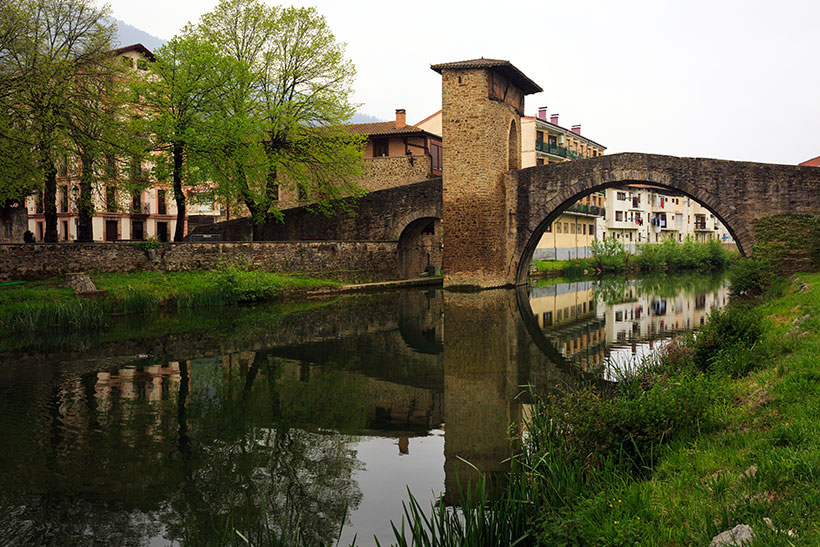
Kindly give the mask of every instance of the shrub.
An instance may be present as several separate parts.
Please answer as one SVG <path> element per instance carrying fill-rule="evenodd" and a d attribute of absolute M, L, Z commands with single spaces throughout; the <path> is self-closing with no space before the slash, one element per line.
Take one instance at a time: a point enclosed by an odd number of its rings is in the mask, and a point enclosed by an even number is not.
<path fill-rule="evenodd" d="M 603 271 L 620 271 L 626 269 L 627 266 L 628 254 L 623 245 L 614 239 L 611 238 L 603 240 L 596 240 L 592 242 L 591 248 L 593 255 L 593 263 L 598 270 Z"/>
<path fill-rule="evenodd" d="M 707 376 L 682 374 L 670 375 L 653 373 L 640 375 L 620 382 L 612 394 L 590 385 L 571 393 L 554 395 L 547 398 L 538 412 L 551 417 L 555 423 L 553 442 L 559 444 L 569 457 L 594 464 L 610 456 L 615 457 L 633 473 L 639 473 L 651 468 L 658 457 L 660 446 L 670 441 L 696 432 L 710 421 L 710 412 L 718 392 L 719 382 Z"/>
<path fill-rule="evenodd" d="M 729 306 L 728 308 L 715 310 L 710 314 L 708 322 L 696 335 L 694 344 L 693 361 L 696 367 L 702 370 L 712 369 L 716 360 L 729 354 L 751 350 L 763 334 L 763 327 L 759 313 L 741 306 Z M 742 364 L 735 368 L 740 370 L 748 366 Z"/>
<path fill-rule="evenodd" d="M 758 258 L 739 259 L 730 269 L 729 278 L 732 295 L 760 295 L 767 291 L 776 279 L 776 275 L 769 261 Z"/>
<path fill-rule="evenodd" d="M 23 241 L 28 244 L 35 243 L 35 239 L 34 235 L 30 230 L 26 230 L 23 235 Z"/>

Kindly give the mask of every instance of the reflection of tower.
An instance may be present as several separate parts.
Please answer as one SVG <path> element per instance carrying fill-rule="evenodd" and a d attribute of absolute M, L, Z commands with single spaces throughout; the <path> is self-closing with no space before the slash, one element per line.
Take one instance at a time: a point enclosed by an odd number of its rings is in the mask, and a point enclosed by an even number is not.
<path fill-rule="evenodd" d="M 503 469 L 503 463 L 510 456 L 509 426 L 519 418 L 519 403 L 514 399 L 517 392 L 517 364 L 512 350 L 515 346 L 515 302 L 508 291 L 491 291 L 474 294 L 445 293 L 445 320 L 447 331 L 447 343 L 444 349 L 445 447 L 445 499 L 449 504 L 459 500 L 458 483 L 464 485 L 469 481 L 475 482 L 477 474 L 473 466 L 481 472 L 495 474 Z"/>

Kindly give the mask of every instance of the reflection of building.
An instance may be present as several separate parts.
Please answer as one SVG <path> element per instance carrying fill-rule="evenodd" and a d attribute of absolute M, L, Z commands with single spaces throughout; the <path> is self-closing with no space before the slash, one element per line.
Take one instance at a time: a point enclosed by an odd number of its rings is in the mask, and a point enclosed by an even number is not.
<path fill-rule="evenodd" d="M 683 330 L 691 330 L 704 324 L 712 311 L 725 305 L 728 299 L 728 287 L 722 286 L 714 292 L 703 292 L 689 294 L 682 288 L 674 296 L 666 297 L 654 295 L 642 295 L 631 285 L 623 295 L 618 303 L 607 305 L 599 305 L 597 316 L 605 321 L 607 341 L 611 343 L 640 340 L 649 340 Z"/>
<path fill-rule="evenodd" d="M 634 250 L 636 244 L 645 243 L 656 243 L 671 239 L 680 242 L 689 237 L 697 241 L 705 241 L 717 239 L 725 243 L 735 243 L 727 228 L 707 209 L 693 199 L 672 191 L 643 185 L 630 185 L 622 188 L 611 188 L 606 190 L 606 213 L 602 221 L 601 237 L 616 239 L 630 250 Z"/>
<path fill-rule="evenodd" d="M 605 147 L 581 135 L 581 126 L 577 125 L 567 129 L 558 125 L 558 114 L 551 115 L 548 122 L 546 108 L 540 108 L 537 117 L 524 117 L 521 121 L 521 164 L 523 168 L 564 162 L 579 159 L 599 157 L 604 154 Z M 587 257 L 591 255 L 591 245 L 598 231 L 598 219 L 604 214 L 604 192 L 594 192 L 575 203 L 553 222 L 542 236 L 536 249 L 533 258 L 537 260 L 566 259 Z"/>
<path fill-rule="evenodd" d="M 532 288 L 530 303 L 534 316 L 548 339 L 563 355 L 566 359 L 582 370 L 591 371 L 598 369 L 604 363 L 606 346 L 605 325 L 604 320 L 596 315 L 597 305 L 594 292 L 595 282 L 590 281 L 571 283 L 563 283 Z"/>

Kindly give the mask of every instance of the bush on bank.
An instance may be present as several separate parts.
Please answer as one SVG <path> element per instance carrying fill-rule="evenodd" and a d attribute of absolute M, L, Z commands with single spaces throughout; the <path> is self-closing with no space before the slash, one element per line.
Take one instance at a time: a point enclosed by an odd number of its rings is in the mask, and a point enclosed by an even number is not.
<path fill-rule="evenodd" d="M 534 261 L 538 272 L 546 272 L 559 271 L 566 275 L 573 273 L 582 273 L 586 270 L 593 270 L 601 273 L 631 271 L 694 270 L 714 270 L 726 267 L 732 260 L 732 253 L 724 249 L 719 241 L 698 242 L 688 237 L 682 244 L 670 239 L 660 243 L 639 244 L 634 254 L 627 251 L 622 243 L 610 238 L 605 240 L 594 240 L 591 246 L 592 257 L 588 258 L 563 261 Z"/>

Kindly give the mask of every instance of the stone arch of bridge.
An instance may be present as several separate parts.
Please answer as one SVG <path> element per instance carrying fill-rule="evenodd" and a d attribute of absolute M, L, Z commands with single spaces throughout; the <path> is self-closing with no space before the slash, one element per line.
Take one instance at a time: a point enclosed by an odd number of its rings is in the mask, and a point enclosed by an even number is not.
<path fill-rule="evenodd" d="M 519 231 L 514 252 L 511 258 L 510 272 L 518 284 L 526 283 L 529 265 L 540 238 L 549 226 L 576 201 L 592 193 L 609 188 L 633 184 L 647 185 L 674 191 L 693 199 L 717 217 L 729 231 L 743 256 L 749 256 L 753 243 L 753 232 L 744 219 L 735 213 L 730 203 L 707 191 L 690 180 L 671 180 L 666 173 L 611 173 L 604 181 L 598 176 L 580 177 L 567 184 L 562 184 L 556 188 L 547 188 L 527 184 L 538 171 L 553 166 L 543 166 L 510 173 L 513 178 L 528 172 L 529 180 L 519 181 Z M 539 204 L 534 208 L 521 207 L 523 196 L 525 205 Z M 586 160 L 591 163 L 597 160 Z"/>
<path fill-rule="evenodd" d="M 399 272 L 402 278 L 406 279 L 418 277 L 423 273 L 430 275 L 436 275 L 441 272 L 442 260 L 442 236 L 441 219 L 436 216 L 421 216 L 408 223 L 399 236 L 397 248 Z"/>

